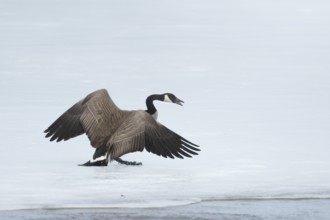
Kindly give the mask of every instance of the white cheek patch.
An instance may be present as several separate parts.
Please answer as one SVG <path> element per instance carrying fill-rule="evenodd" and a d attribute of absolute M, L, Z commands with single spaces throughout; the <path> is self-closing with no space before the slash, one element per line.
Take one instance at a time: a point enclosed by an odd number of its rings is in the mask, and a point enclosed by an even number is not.
<path fill-rule="evenodd" d="M 165 95 L 164 99 L 164 103 L 165 102 L 173 103 L 171 99 L 170 99 L 168 95 Z"/>

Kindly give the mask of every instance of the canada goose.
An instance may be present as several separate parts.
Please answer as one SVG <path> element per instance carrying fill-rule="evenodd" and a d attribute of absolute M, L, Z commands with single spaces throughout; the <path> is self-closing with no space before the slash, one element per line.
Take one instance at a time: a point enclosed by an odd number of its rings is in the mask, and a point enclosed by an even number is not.
<path fill-rule="evenodd" d="M 96 149 L 92 159 L 81 165 L 90 166 L 107 166 L 109 160 L 115 160 L 121 163 L 129 165 L 141 165 L 141 163 L 131 162 L 125 161 L 119 158 L 123 155 L 131 152 L 147 150 L 147 151 L 164 157 L 175 158 L 191 157 L 191 155 L 197 155 L 198 146 L 190 142 L 167 128 L 157 121 L 157 111 L 153 103 L 156 100 L 182 105 L 183 101 L 179 99 L 174 95 L 170 93 L 166 93 L 161 95 L 151 95 L 146 100 L 147 110 L 138 110 L 128 111 L 119 109 L 114 103 L 105 89 L 101 89 L 90 94 L 75 104 L 65 112 L 52 124 L 45 130 L 46 138 L 50 137 L 50 141 L 56 140 L 57 142 L 70 139 L 85 133 L 88 137 L 92 146 Z"/>

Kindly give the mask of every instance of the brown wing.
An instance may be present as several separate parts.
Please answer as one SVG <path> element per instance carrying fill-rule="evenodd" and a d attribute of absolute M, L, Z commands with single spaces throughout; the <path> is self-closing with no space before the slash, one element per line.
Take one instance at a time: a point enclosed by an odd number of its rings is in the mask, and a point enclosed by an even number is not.
<path fill-rule="evenodd" d="M 102 89 L 94 92 L 90 94 L 85 98 L 74 105 L 60 116 L 49 128 L 45 130 L 46 137 L 51 137 L 51 141 L 57 140 L 57 142 L 75 137 L 84 133 L 86 133 L 93 147 L 97 148 L 105 144 L 110 136 L 115 131 L 117 126 L 120 121 L 124 111 L 122 111 L 114 104 L 106 90 Z"/>
<path fill-rule="evenodd" d="M 197 151 L 199 151 L 198 146 L 190 142 L 161 124 L 155 121 L 153 117 L 144 111 L 134 111 L 118 129 L 109 141 L 108 145 L 110 148 L 110 159 L 113 159 L 130 152 L 141 151 L 145 148 L 149 152 L 165 157 L 176 158 L 191 157 L 191 155 L 197 155 Z"/>
<path fill-rule="evenodd" d="M 110 149 L 110 158 L 111 160 L 119 157 L 127 153 L 132 152 L 139 151 L 143 151 L 145 144 L 145 115 L 148 114 L 143 111 L 131 111 L 125 120 L 109 140 L 107 144 Z"/>
<path fill-rule="evenodd" d="M 79 121 L 80 117 L 84 110 L 84 106 L 82 104 L 83 100 L 81 100 L 65 112 L 53 123 L 44 131 L 46 133 L 46 138 L 51 137 L 49 141 L 53 141 L 55 140 L 58 142 L 62 140 L 67 140 L 71 138 L 75 137 L 84 133 L 84 130 Z"/>

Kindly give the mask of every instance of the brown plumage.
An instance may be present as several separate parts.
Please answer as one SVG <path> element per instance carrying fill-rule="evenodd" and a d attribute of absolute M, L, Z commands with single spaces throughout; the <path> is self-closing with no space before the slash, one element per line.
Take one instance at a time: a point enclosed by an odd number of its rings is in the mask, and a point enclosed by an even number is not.
<path fill-rule="evenodd" d="M 105 166 L 108 160 L 119 159 L 120 156 L 131 152 L 147 150 L 147 151 L 164 157 L 175 158 L 191 157 L 191 155 L 197 155 L 198 146 L 190 142 L 155 120 L 153 116 L 156 110 L 153 105 L 153 100 L 168 101 L 173 102 L 181 105 L 182 101 L 178 99 L 173 95 L 168 93 L 161 95 L 154 95 L 147 101 L 148 111 L 141 110 L 127 111 L 119 109 L 114 103 L 105 89 L 93 92 L 82 99 L 65 112 L 51 125 L 45 130 L 46 136 L 52 141 L 56 140 L 57 142 L 70 139 L 85 133 L 88 137 L 92 146 L 96 149 L 93 160 L 101 156 L 105 156 Z M 150 112 L 149 106 L 154 107 L 154 112 Z M 87 165 L 94 165 L 92 160 Z"/>

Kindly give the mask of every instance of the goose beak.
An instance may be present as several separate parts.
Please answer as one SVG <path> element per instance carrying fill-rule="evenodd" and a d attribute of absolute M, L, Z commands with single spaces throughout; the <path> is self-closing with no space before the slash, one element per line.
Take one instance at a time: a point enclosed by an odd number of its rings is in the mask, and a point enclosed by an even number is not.
<path fill-rule="evenodd" d="M 181 100 L 177 98 L 176 99 L 174 103 L 179 105 L 182 106 L 183 106 L 184 101 Z"/>

